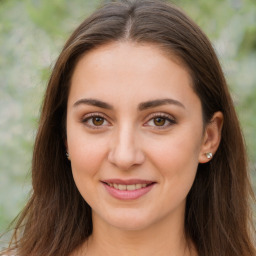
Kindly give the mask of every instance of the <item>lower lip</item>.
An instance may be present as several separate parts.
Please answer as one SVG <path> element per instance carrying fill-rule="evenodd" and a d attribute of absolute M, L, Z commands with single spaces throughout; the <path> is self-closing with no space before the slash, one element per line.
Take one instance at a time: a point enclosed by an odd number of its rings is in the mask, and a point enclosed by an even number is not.
<path fill-rule="evenodd" d="M 120 190 L 116 189 L 113 187 L 108 186 L 107 184 L 103 183 L 103 184 L 108 192 L 110 193 L 110 195 L 118 199 L 125 200 L 133 200 L 139 198 L 147 193 L 152 189 L 155 184 L 156 183 L 153 183 L 149 185 L 144 188 L 139 189 L 135 190 Z"/>

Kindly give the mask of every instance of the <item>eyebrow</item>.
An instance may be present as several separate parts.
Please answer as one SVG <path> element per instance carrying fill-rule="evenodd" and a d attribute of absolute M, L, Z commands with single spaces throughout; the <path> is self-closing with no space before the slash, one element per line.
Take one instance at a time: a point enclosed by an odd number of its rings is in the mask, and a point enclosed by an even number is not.
<path fill-rule="evenodd" d="M 76 107 L 82 104 L 94 106 L 101 108 L 108 109 L 112 110 L 113 108 L 113 106 L 105 102 L 95 99 L 81 99 L 76 102 L 75 102 L 73 106 Z"/>
<path fill-rule="evenodd" d="M 171 104 L 174 105 L 184 108 L 186 107 L 180 102 L 176 100 L 168 98 L 163 98 L 165 99 L 158 99 L 141 103 L 139 104 L 138 108 L 140 111 L 145 110 L 151 108 L 157 107 L 159 106 Z"/>
<path fill-rule="evenodd" d="M 159 99 L 143 102 L 138 105 L 138 110 L 141 111 L 151 108 L 157 107 L 159 106 L 171 104 L 171 105 L 175 105 L 184 108 L 186 107 L 180 102 L 176 100 L 168 98 L 163 98 L 165 99 Z M 82 104 L 94 106 L 101 108 L 112 110 L 115 108 L 111 105 L 107 103 L 100 100 L 94 99 L 88 99 L 84 98 L 79 100 L 74 103 L 73 107 L 76 107 Z"/>

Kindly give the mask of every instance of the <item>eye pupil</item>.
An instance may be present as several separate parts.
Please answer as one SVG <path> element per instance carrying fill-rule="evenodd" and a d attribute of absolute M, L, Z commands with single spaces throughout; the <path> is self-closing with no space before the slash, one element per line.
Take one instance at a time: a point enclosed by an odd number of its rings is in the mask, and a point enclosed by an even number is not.
<path fill-rule="evenodd" d="M 95 126 L 99 126 L 103 124 L 104 120 L 104 118 L 98 117 L 94 117 L 93 119 L 93 123 Z"/>
<path fill-rule="evenodd" d="M 156 117 L 158 118 L 154 118 L 154 124 L 157 126 L 163 126 L 165 123 L 165 119 L 160 117 Z"/>

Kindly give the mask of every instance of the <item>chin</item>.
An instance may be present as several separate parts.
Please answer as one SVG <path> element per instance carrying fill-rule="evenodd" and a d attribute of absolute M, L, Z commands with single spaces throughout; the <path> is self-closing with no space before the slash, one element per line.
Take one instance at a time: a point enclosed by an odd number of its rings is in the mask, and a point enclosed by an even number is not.
<path fill-rule="evenodd" d="M 116 221 L 112 224 L 115 228 L 126 231 L 137 231 L 145 229 L 149 226 L 148 223 L 146 223 L 142 221 L 137 222 L 137 221 L 132 220 L 128 221 L 126 219 L 125 223 L 124 221 L 120 222 Z"/>
<path fill-rule="evenodd" d="M 109 223 L 112 226 L 116 228 L 121 230 L 134 231 L 142 230 L 148 227 L 154 222 L 150 217 L 151 216 L 146 216 L 142 214 L 136 213 L 131 214 L 133 213 L 124 212 L 126 213 L 113 214 L 109 217 L 111 218 L 106 218 L 105 221 Z"/>

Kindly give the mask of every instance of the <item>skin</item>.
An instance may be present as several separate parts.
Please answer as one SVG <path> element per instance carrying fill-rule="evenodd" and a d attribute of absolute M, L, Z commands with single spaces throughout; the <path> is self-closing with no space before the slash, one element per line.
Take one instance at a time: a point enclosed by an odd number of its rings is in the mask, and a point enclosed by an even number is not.
<path fill-rule="evenodd" d="M 88 241 L 74 255 L 153 255 L 171 255 L 175 256 L 196 255 L 192 244 L 188 249 L 188 242 L 184 236 L 184 217 L 186 197 L 194 181 L 198 164 L 210 161 L 206 156 L 207 152 L 215 153 L 220 141 L 222 121 L 223 117 L 220 112 L 215 113 L 210 123 L 204 127 L 202 117 L 202 109 L 200 100 L 193 90 L 190 74 L 174 57 L 167 56 L 156 46 L 148 44 L 142 45 L 129 42 L 117 42 L 102 46 L 85 54 L 78 63 L 74 71 L 72 78 L 67 110 L 67 139 L 66 143 L 70 158 L 74 180 L 82 196 L 92 208 L 93 224 L 93 233 Z M 124 180 L 131 179 L 141 179 L 155 182 L 150 191 L 144 195 L 134 200 L 123 200 L 115 198 L 108 193 L 102 181 L 115 178 Z M 142 103 L 167 98 L 173 101 L 157 106 L 149 106 L 142 108 Z M 109 104 L 108 108 L 103 104 L 95 106 L 89 99 L 93 99 Z"/>

